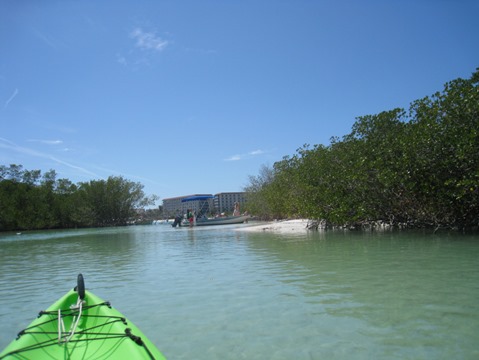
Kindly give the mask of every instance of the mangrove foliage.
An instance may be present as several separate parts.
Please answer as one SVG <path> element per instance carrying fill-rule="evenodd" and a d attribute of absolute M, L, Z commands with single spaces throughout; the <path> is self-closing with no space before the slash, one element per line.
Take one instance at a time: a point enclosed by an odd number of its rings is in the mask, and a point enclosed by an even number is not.
<path fill-rule="evenodd" d="M 321 220 L 329 224 L 356 227 L 364 224 L 379 223 L 412 227 L 448 227 L 459 228 L 478 227 L 479 220 L 479 69 L 468 79 L 457 79 L 445 84 L 443 91 L 413 102 L 407 111 L 399 108 L 357 118 L 350 133 L 341 138 L 332 138 L 329 145 L 303 145 L 294 155 L 285 157 L 271 167 L 263 166 L 258 176 L 251 176 L 249 184 L 245 189 L 248 194 L 248 211 L 264 218 L 279 218 L 298 217 Z"/>
<path fill-rule="evenodd" d="M 127 180 L 122 177 L 111 176 L 106 180 L 92 180 L 88 182 L 73 183 L 67 179 L 56 179 L 57 175 L 54 169 L 42 174 L 40 170 L 25 170 L 22 165 L 13 164 L 9 166 L 0 165 L 0 231 L 85 227 L 97 227 L 126 225 L 130 220 L 135 218 L 139 209 L 154 203 L 156 196 L 146 197 L 143 191 L 143 185 Z"/>

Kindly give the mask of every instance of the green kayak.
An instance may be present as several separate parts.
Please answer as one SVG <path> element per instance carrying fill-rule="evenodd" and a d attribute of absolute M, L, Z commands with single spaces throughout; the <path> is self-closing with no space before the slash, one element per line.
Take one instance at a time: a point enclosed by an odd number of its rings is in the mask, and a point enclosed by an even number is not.
<path fill-rule="evenodd" d="M 136 326 L 110 305 L 110 303 L 85 290 L 83 276 L 79 274 L 77 286 L 58 300 L 45 311 L 41 311 L 36 319 L 25 329 L 20 332 L 17 338 L 10 343 L 0 354 L 0 359 L 99 359 L 166 359 L 155 346 Z"/>

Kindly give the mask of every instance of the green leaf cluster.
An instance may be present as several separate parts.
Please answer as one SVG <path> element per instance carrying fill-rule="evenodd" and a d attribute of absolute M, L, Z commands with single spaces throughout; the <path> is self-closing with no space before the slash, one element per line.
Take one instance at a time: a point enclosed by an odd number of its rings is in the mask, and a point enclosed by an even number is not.
<path fill-rule="evenodd" d="M 292 156 L 285 157 L 271 168 L 263 169 L 259 177 L 250 177 L 250 184 L 245 189 L 248 194 L 250 211 L 265 218 L 300 217 L 325 220 L 330 224 L 355 226 L 378 221 L 392 225 L 404 225 L 414 227 L 478 227 L 479 221 L 479 68 L 469 79 L 457 79 L 445 84 L 443 91 L 413 102 L 408 110 L 396 109 L 356 118 L 352 131 L 341 139 L 332 137 L 330 145 L 303 146 Z"/>
<path fill-rule="evenodd" d="M 157 196 L 145 197 L 142 184 L 129 181 L 121 177 L 110 176 L 107 180 L 95 180 L 74 184 L 67 179 L 56 179 L 57 175 L 53 169 L 42 175 L 41 170 L 25 171 L 21 165 L 13 164 L 9 166 L 0 165 L 0 231 L 85 227 L 96 227 L 125 225 L 136 216 L 136 210 L 152 204 L 157 200 Z"/>

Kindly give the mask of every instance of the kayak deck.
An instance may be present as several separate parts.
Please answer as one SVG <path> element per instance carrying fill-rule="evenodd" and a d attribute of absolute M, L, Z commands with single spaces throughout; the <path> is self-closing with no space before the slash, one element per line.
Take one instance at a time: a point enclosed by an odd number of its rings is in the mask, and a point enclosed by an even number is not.
<path fill-rule="evenodd" d="M 4 351 L 0 353 L 0 359 L 125 359 L 165 359 L 164 357 L 151 341 L 131 322 L 107 302 L 88 291 L 84 290 L 84 297 L 81 301 L 76 290 L 71 290 L 46 310 L 40 312 L 38 317 L 25 329 L 19 333 L 17 339 L 11 342 Z"/>

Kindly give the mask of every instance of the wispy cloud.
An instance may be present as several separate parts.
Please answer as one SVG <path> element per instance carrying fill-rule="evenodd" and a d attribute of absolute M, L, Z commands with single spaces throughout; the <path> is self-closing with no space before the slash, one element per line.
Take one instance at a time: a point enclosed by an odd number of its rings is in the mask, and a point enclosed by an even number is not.
<path fill-rule="evenodd" d="M 97 174 L 100 173 L 106 173 L 110 175 L 124 176 L 130 179 L 135 179 L 138 181 L 146 182 L 151 184 L 164 186 L 165 185 L 154 180 L 136 175 L 127 173 L 120 171 L 97 166 L 93 164 L 89 164 L 92 171 L 83 167 L 74 164 L 47 153 L 41 152 L 31 148 L 20 146 L 10 140 L 0 137 L 0 150 L 3 149 L 8 150 L 23 155 L 36 158 L 41 158 L 49 160 L 72 169 L 86 177 L 99 179 L 107 177 Z M 32 139 L 27 141 L 47 143 L 45 144 L 57 145 L 64 142 L 60 140 L 40 140 Z M 61 149 L 61 151 L 68 151 L 68 149 Z M 4 153 L 1 150 L 0 153 Z"/>
<path fill-rule="evenodd" d="M 9 98 L 4 104 L 4 108 L 5 110 L 8 106 L 18 94 L 19 92 L 20 91 L 16 88 L 13 93 Z"/>
<path fill-rule="evenodd" d="M 224 160 L 226 161 L 238 161 L 242 160 L 256 156 L 261 155 L 265 153 L 265 151 L 258 149 L 259 150 L 254 150 L 247 153 L 241 154 L 236 154 L 229 157 Z"/>
<path fill-rule="evenodd" d="M 143 50 L 147 50 L 160 51 L 164 50 L 169 43 L 167 40 L 165 40 L 158 36 L 153 32 L 146 32 L 140 28 L 136 28 L 130 33 L 130 37 L 136 41 L 135 46 Z"/>
<path fill-rule="evenodd" d="M 45 43 L 45 44 L 54 49 L 57 49 L 57 47 L 54 41 L 48 36 L 41 32 L 36 28 L 32 27 L 33 30 L 35 35 Z"/>
<path fill-rule="evenodd" d="M 119 171 L 114 169 L 102 167 L 95 166 L 96 169 L 102 172 L 107 173 L 111 175 L 117 176 L 121 176 L 125 177 L 129 179 L 135 179 L 137 180 L 146 182 L 157 185 L 165 185 L 149 178 L 144 177 L 136 175 L 136 174 L 125 173 L 124 171 Z"/>
<path fill-rule="evenodd" d="M 242 156 L 240 155 L 233 155 L 225 159 L 225 161 L 238 161 L 242 159 Z"/>
<path fill-rule="evenodd" d="M 63 141 L 61 140 L 50 140 L 32 139 L 27 140 L 30 142 L 36 142 L 48 145 L 58 145 L 63 144 Z"/>
<path fill-rule="evenodd" d="M 117 54 L 116 57 L 117 62 L 122 65 L 124 66 L 128 65 L 127 59 L 122 55 L 121 54 Z"/>
<path fill-rule="evenodd" d="M 145 66 L 149 67 L 152 63 L 152 55 L 157 54 L 165 50 L 165 49 L 170 43 L 169 41 L 162 38 L 154 32 L 144 31 L 141 27 L 137 27 L 128 34 L 129 38 L 134 40 L 134 47 L 140 51 L 130 49 L 127 51 L 123 51 L 116 53 L 116 62 L 123 67 L 128 67 L 134 70 L 138 70 Z"/>
<path fill-rule="evenodd" d="M 29 148 L 20 146 L 9 140 L 4 138 L 0 138 L 0 148 L 2 148 L 16 152 L 21 154 L 50 160 L 78 171 L 86 175 L 96 177 L 100 177 L 100 176 L 89 170 L 57 158 L 49 154 L 45 153 Z"/>

